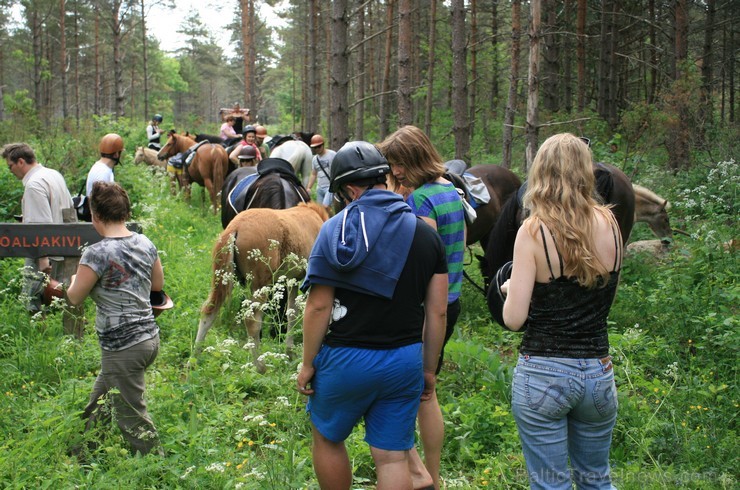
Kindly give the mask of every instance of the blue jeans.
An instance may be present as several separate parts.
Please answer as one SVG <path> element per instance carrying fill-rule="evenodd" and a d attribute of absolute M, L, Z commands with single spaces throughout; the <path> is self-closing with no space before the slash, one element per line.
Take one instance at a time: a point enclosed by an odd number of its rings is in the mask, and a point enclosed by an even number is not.
<path fill-rule="evenodd" d="M 602 359 L 580 359 L 543 357 L 520 355 L 514 374 L 512 389 L 512 410 L 517 424 L 532 489 L 571 489 L 573 480 L 579 489 L 612 489 L 609 466 L 609 453 L 612 433 L 616 420 L 618 402 L 610 356 Z M 568 457 L 572 468 L 572 477 L 568 465 Z"/>

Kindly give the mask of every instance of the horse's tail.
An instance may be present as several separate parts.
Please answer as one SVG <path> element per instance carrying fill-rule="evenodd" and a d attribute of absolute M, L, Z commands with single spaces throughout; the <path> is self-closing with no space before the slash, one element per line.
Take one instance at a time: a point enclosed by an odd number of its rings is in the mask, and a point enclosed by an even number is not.
<path fill-rule="evenodd" d="M 212 150 L 217 152 L 218 158 L 214 159 L 213 178 L 213 187 L 216 194 L 222 191 L 228 165 L 228 155 L 222 147 L 214 145 Z"/>
<path fill-rule="evenodd" d="M 213 249 L 212 256 L 213 260 L 211 288 L 208 298 L 202 307 L 201 312 L 204 315 L 211 315 L 214 311 L 219 309 L 230 295 L 233 289 L 234 279 L 234 251 L 236 234 L 233 232 L 222 232 L 217 241 Z"/>

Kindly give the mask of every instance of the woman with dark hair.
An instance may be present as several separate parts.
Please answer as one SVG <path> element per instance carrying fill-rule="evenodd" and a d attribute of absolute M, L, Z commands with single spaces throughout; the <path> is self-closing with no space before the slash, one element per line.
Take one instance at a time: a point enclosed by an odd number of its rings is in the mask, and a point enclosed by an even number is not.
<path fill-rule="evenodd" d="M 125 223 L 131 214 L 131 205 L 126 191 L 119 184 L 99 181 L 94 183 L 91 196 L 92 225 L 104 239 L 84 249 L 78 269 L 66 293 L 68 302 L 73 305 L 80 305 L 88 295 L 96 302 L 97 312 L 95 326 L 101 348 L 101 369 L 96 379 L 90 399 L 82 416 L 87 419 L 86 430 L 91 429 L 98 421 L 110 418 L 110 406 L 98 402 L 106 396 L 110 399 L 117 424 L 134 452 L 146 454 L 160 444 L 158 434 L 148 414 L 144 398 L 146 369 L 156 359 L 159 348 L 159 329 L 154 319 L 150 297 L 152 291 L 161 291 L 164 283 L 163 269 L 156 248 L 146 236 L 128 230 Z"/>
<path fill-rule="evenodd" d="M 530 214 L 518 231 L 515 243 L 511 276 L 500 288 L 506 296 L 502 318 L 509 329 L 518 330 L 526 325 L 512 387 L 512 409 L 518 428 L 532 489 L 570 489 L 573 480 L 578 488 L 611 489 L 609 453 L 617 412 L 617 398 L 607 332 L 607 317 L 616 293 L 623 254 L 620 230 L 611 211 L 594 199 L 594 175 L 590 150 L 582 140 L 571 134 L 558 134 L 547 139 L 540 148 L 529 172 L 524 206 Z"/>
<path fill-rule="evenodd" d="M 448 266 L 448 298 L 445 343 L 450 339 L 461 310 L 459 299 L 462 287 L 464 250 L 465 246 L 465 219 L 462 201 L 454 185 L 443 177 L 446 170 L 441 157 L 426 134 L 416 126 L 404 126 L 386 138 L 379 147 L 391 166 L 391 182 L 397 187 L 403 186 L 413 191 L 405 198 L 414 213 L 434 228 L 441 237 L 444 244 Z M 444 422 L 435 390 L 429 400 L 422 401 L 418 413 L 419 429 L 424 451 L 426 468 L 432 476 L 435 489 L 439 487 L 439 472 L 444 434 Z M 420 469 L 421 461 L 415 448 L 411 454 L 412 472 L 416 475 L 425 473 Z M 444 357 L 444 344 L 436 369 L 436 375 L 440 372 Z"/>

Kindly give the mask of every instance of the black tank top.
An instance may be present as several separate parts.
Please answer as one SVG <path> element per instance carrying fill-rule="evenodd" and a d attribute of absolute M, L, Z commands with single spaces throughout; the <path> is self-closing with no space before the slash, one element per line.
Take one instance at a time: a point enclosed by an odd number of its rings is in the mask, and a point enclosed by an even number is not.
<path fill-rule="evenodd" d="M 607 316 L 615 296 L 619 278 L 619 258 L 622 254 L 620 241 L 612 223 L 616 252 L 614 266 L 605 285 L 600 284 L 595 287 L 589 288 L 579 285 L 575 279 L 563 276 L 563 264 L 562 257 L 556 247 L 560 268 L 560 276 L 555 279 L 542 225 L 540 229 L 551 279 L 546 283 L 535 283 L 532 295 L 528 316 L 527 325 L 520 349 L 521 354 L 538 356 L 572 358 L 601 358 L 608 355 L 609 347 L 607 328 Z"/>

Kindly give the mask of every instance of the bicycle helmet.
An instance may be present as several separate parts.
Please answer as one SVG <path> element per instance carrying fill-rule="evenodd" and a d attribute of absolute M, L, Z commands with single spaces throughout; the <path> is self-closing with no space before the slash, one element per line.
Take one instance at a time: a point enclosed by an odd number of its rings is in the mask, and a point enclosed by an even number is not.
<path fill-rule="evenodd" d="M 108 156 L 113 155 L 124 150 L 124 143 L 122 137 L 115 133 L 109 133 L 104 136 L 100 141 L 99 146 L 99 153 L 104 156 Z"/>
<path fill-rule="evenodd" d="M 370 143 L 362 141 L 353 141 L 345 144 L 336 154 L 332 162 L 330 192 L 338 192 L 343 184 L 384 176 L 390 172 L 390 167 L 386 159 L 375 146 Z"/>
<path fill-rule="evenodd" d="M 152 120 L 157 122 L 160 123 L 163 121 L 163 116 L 159 114 L 155 114 L 152 118 Z"/>
<path fill-rule="evenodd" d="M 254 146 L 248 145 L 242 147 L 238 156 L 238 160 L 246 160 L 255 159 L 257 156 L 257 152 Z"/>
<path fill-rule="evenodd" d="M 308 145 L 312 148 L 318 147 L 322 145 L 324 145 L 324 141 L 323 137 L 319 134 L 314 134 L 316 135 L 313 135 L 310 141 L 310 145 Z"/>

